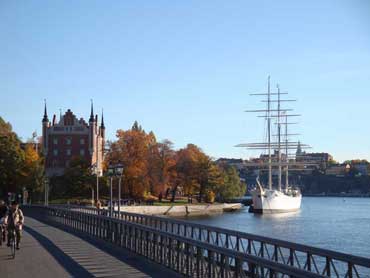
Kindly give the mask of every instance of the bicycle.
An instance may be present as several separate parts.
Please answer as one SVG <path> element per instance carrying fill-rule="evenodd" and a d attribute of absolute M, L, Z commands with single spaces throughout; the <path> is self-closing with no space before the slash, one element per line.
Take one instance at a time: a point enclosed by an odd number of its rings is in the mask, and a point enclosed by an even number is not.
<path fill-rule="evenodd" d="M 4 241 L 5 243 L 5 231 L 4 220 L 2 217 L 0 220 L 0 247 Z"/>
<path fill-rule="evenodd" d="M 16 248 L 16 232 L 15 228 L 11 228 L 13 229 L 8 230 L 8 235 L 10 246 L 11 251 L 11 255 L 13 259 L 15 258 Z"/>

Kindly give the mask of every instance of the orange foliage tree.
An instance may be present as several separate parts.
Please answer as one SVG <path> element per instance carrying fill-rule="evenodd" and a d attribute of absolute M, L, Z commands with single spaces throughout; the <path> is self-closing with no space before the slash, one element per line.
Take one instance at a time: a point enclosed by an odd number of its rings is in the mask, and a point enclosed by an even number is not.
<path fill-rule="evenodd" d="M 160 197 L 171 191 L 171 201 L 174 201 L 177 193 L 181 195 L 191 196 L 198 193 L 198 201 L 212 201 L 218 190 L 224 183 L 224 176 L 223 169 L 217 166 L 215 162 L 198 147 L 193 144 L 189 144 L 184 148 L 174 152 L 172 142 L 165 140 L 158 143 L 153 132 L 147 133 L 135 122 L 132 128 L 126 131 L 122 130 L 117 131 L 117 140 L 110 145 L 110 150 L 106 158 L 105 164 L 111 164 L 122 163 L 124 167 L 122 183 L 122 192 L 127 196 L 141 199 L 153 195 Z"/>

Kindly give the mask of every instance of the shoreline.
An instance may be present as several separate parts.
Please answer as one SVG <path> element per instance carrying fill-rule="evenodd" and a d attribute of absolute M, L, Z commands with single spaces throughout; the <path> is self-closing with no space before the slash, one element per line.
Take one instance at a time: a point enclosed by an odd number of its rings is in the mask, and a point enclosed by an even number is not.
<path fill-rule="evenodd" d="M 302 197 L 338 197 L 355 198 L 370 198 L 370 193 L 369 195 L 365 194 L 328 194 L 324 195 L 320 194 L 302 194 Z"/>
<path fill-rule="evenodd" d="M 142 214 L 147 215 L 166 216 L 175 217 L 198 216 L 203 216 L 221 214 L 225 212 L 230 212 L 242 209 L 244 204 L 238 203 L 233 203 L 229 204 L 225 203 L 223 204 L 194 205 L 191 204 L 187 205 L 180 205 L 158 206 L 121 206 L 121 211 L 124 212 Z"/>

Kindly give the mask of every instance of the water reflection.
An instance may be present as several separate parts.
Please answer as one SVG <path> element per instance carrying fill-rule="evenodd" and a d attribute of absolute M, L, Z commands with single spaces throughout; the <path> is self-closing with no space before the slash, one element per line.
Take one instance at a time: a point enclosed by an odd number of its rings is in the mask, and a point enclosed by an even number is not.
<path fill-rule="evenodd" d="M 279 213 L 267 214 L 258 214 L 256 213 L 252 215 L 257 218 L 268 219 L 272 219 L 281 220 L 294 217 L 299 217 L 301 212 L 299 209 L 298 211 L 292 212 Z"/>
<path fill-rule="evenodd" d="M 300 243 L 362 256 L 368 257 L 370 253 L 370 244 L 363 244 L 368 242 L 368 234 L 370 230 L 370 198 L 347 198 L 343 202 L 344 198 L 306 197 L 302 199 L 302 206 L 300 211 L 287 213 L 273 214 L 257 214 L 249 213 L 247 208 L 231 213 L 227 213 L 217 216 L 191 218 L 187 218 L 186 220 L 203 224 L 235 230 Z"/>

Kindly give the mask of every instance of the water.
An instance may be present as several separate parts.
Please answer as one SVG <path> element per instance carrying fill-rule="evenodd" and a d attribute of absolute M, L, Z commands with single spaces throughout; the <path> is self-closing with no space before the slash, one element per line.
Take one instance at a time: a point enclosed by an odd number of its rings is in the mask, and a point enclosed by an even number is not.
<path fill-rule="evenodd" d="M 215 216 L 199 218 L 189 218 L 188 220 L 193 222 L 256 234 L 290 241 L 351 254 L 370 258 L 370 198 L 348 198 L 304 197 L 302 200 L 302 206 L 300 211 L 293 213 L 262 215 L 248 213 L 247 208 L 237 212 Z"/>

